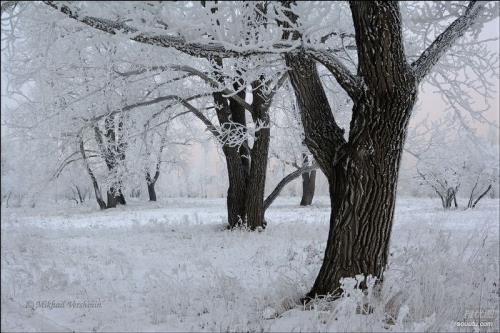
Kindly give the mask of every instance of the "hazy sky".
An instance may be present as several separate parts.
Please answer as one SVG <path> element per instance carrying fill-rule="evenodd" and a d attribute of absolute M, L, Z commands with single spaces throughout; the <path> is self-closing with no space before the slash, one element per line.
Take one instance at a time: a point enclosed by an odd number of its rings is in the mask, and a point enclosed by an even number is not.
<path fill-rule="evenodd" d="M 424 115 L 427 111 L 431 116 L 431 118 L 437 119 L 441 115 L 441 111 L 445 109 L 447 106 L 441 99 L 440 94 L 433 92 L 433 88 L 428 86 L 424 86 L 424 92 L 419 94 L 419 100 L 422 106 L 422 111 L 419 115 Z M 486 113 L 486 118 L 498 124 L 500 123 L 499 114 L 499 90 L 500 88 L 499 79 L 497 78 L 494 83 L 496 92 L 490 102 L 491 108 Z M 480 38 L 484 39 L 487 38 L 499 38 L 499 27 L 500 21 L 497 17 L 497 19 L 485 25 L 484 29 L 481 33 Z M 489 43 L 491 50 L 495 52 L 498 56 L 500 52 L 500 48 L 499 41 L 498 40 Z M 478 125 L 483 131 L 487 131 L 489 128 Z M 478 102 L 481 106 L 483 103 L 482 99 L 478 97 Z"/>

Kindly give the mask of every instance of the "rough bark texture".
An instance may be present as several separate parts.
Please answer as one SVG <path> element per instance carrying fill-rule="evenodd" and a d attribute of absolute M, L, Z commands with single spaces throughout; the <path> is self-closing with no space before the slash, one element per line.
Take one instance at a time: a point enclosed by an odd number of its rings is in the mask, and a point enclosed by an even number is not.
<path fill-rule="evenodd" d="M 339 292 L 340 278 L 370 274 L 381 279 L 386 265 L 393 218 L 398 171 L 409 119 L 416 95 L 416 81 L 408 69 L 403 50 L 399 10 L 396 3 L 385 3 L 356 2 L 351 5 L 358 49 L 358 77 L 362 78 L 363 86 L 357 87 L 352 86 L 358 80 L 346 79 L 353 92 L 358 90 L 354 103 L 350 134 L 348 142 L 343 138 L 343 131 L 335 122 L 313 60 L 304 54 L 285 56 L 290 70 L 290 77 L 298 102 L 305 131 L 305 142 L 328 179 L 331 199 L 331 212 L 330 229 L 323 264 L 312 289 L 307 296 L 311 297 Z"/>
<path fill-rule="evenodd" d="M 270 139 L 269 116 L 268 111 L 269 107 L 260 89 L 256 87 L 262 83 L 255 83 L 251 85 L 254 90 L 253 97 L 253 110 L 252 114 L 253 122 L 262 127 L 259 131 L 255 133 L 255 138 L 253 146 L 251 150 L 251 162 L 250 171 L 247 183 L 247 195 L 246 199 L 247 213 L 247 220 L 248 226 L 252 229 L 260 228 L 265 228 L 264 211 L 264 195 L 268 154 Z"/>
<path fill-rule="evenodd" d="M 247 170 L 243 162 L 242 156 L 238 147 L 232 147 L 228 145 L 223 145 L 222 149 L 225 157 L 228 174 L 229 186 L 227 196 L 228 221 L 230 228 L 243 224 L 246 218 L 246 209 L 245 205 L 246 199 L 246 178 Z M 221 125 L 229 123 L 231 112 L 236 110 L 233 104 L 233 110 L 231 110 L 228 101 L 221 92 L 214 92 L 213 97 L 219 123 Z"/>
<path fill-rule="evenodd" d="M 228 219 L 230 229 L 242 225 L 246 225 L 252 230 L 265 227 L 264 212 L 264 191 L 270 135 L 269 128 L 261 128 L 256 134 L 254 143 L 251 149 L 246 141 L 239 147 L 232 147 L 228 145 L 223 145 L 223 150 L 226 160 L 226 165 L 228 170 L 229 184 L 227 199 Z M 213 94 L 215 104 L 223 107 L 217 109 L 218 121 L 222 125 L 232 121 L 246 127 L 245 109 L 236 103 L 228 101 L 219 91 Z M 260 89 L 254 91 L 254 98 L 252 112 L 253 121 L 264 125 L 269 123 L 268 106 L 263 97 L 259 97 Z M 240 92 L 242 98 L 246 97 L 244 92 Z"/>

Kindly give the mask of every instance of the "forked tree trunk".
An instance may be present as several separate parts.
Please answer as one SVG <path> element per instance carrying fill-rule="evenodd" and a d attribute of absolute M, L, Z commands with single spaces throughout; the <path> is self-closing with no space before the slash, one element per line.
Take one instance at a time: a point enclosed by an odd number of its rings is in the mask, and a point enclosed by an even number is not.
<path fill-rule="evenodd" d="M 402 149 L 391 150 L 380 146 L 376 155 L 367 157 L 349 155 L 332 170 L 333 177 L 329 177 L 329 183 L 331 202 L 331 215 L 330 228 L 324 261 L 314 285 L 308 296 L 324 295 L 338 291 L 340 278 L 353 277 L 359 274 L 370 275 L 382 279 L 384 270 L 387 263 L 388 251 L 393 219 L 398 171 Z"/>
<path fill-rule="evenodd" d="M 227 199 L 228 223 L 230 228 L 241 226 L 246 226 L 251 230 L 256 230 L 260 228 L 265 228 L 266 224 L 264 217 L 264 194 L 270 135 L 270 129 L 265 127 L 269 125 L 269 104 L 271 99 L 263 96 L 261 88 L 255 82 L 254 89 L 251 115 L 254 123 L 262 127 L 256 132 L 253 146 L 251 150 L 246 139 L 240 147 L 223 144 L 222 149 L 224 153 L 228 172 L 229 184 Z M 219 124 L 237 123 L 246 129 L 245 108 L 236 102 L 223 97 L 222 93 L 216 91 L 213 95 L 215 105 L 219 106 L 216 110 Z M 246 91 L 241 91 L 237 95 L 244 100 Z M 234 90 L 238 90 L 237 85 Z"/>
<path fill-rule="evenodd" d="M 354 104 L 348 142 L 343 136 L 344 132 L 335 121 L 313 60 L 303 54 L 286 56 L 291 81 L 298 103 L 305 132 L 305 142 L 327 178 L 329 183 L 331 206 L 330 230 L 322 266 L 311 291 L 307 294 L 308 298 L 330 294 L 340 294 L 340 278 L 370 275 L 382 279 L 387 262 L 389 243 L 393 221 L 398 172 L 409 120 L 416 96 L 416 80 L 408 69 L 403 49 L 399 10 L 396 3 L 350 3 L 355 27 L 359 66 L 358 75 L 363 81 L 362 86 L 337 63 L 331 64 L 328 59 L 322 58 L 327 68 L 341 78 L 339 82 L 352 98 Z"/>

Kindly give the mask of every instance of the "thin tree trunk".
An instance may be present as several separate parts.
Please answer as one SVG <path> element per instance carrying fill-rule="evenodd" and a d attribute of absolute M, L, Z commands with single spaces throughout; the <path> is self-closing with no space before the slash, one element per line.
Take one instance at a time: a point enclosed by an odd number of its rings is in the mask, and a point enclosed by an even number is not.
<path fill-rule="evenodd" d="M 253 103 L 254 109 L 252 113 L 253 122 L 261 127 L 255 134 L 255 138 L 253 146 L 251 150 L 251 158 L 250 173 L 248 178 L 247 187 L 246 205 L 248 226 L 253 230 L 260 228 L 265 228 L 266 224 L 264 216 L 265 211 L 264 206 L 264 201 L 266 174 L 270 139 L 269 116 L 267 102 L 262 94 L 262 90 L 258 88 L 262 83 L 256 82 L 252 84 L 254 90 L 253 97 Z"/>
<path fill-rule="evenodd" d="M 491 190 L 492 186 L 491 183 L 487 188 L 474 202 L 471 207 L 471 208 L 475 208 L 478 202 Z"/>
<path fill-rule="evenodd" d="M 314 196 L 315 188 L 316 170 L 311 170 L 310 172 L 306 172 L 302 174 L 302 196 L 300 204 L 302 206 L 306 206 L 311 205 Z M 303 162 L 306 166 L 309 161 L 307 154 L 303 154 Z"/>
<path fill-rule="evenodd" d="M 311 171 L 302 175 L 303 180 L 302 189 L 303 189 L 302 196 L 300 204 L 302 206 L 307 206 L 311 205 L 314 197 L 315 189 L 316 170 Z"/>
<path fill-rule="evenodd" d="M 149 201 L 157 201 L 157 198 L 155 189 L 155 185 L 159 177 L 160 173 L 159 166 L 159 161 L 156 168 L 156 170 L 155 174 L 152 178 L 149 172 L 146 172 L 146 180 L 148 191 L 149 197 Z"/>
<path fill-rule="evenodd" d="M 305 166 L 292 172 L 286 176 L 280 181 L 272 192 L 267 197 L 264 202 L 264 208 L 266 211 L 269 207 L 279 195 L 283 188 L 289 183 L 297 178 L 302 174 L 310 172 L 315 171 L 318 167 L 317 163 L 313 162 L 312 166 Z"/>
<path fill-rule="evenodd" d="M 102 198 L 101 190 L 100 189 L 96 179 L 91 169 L 86 156 L 84 146 L 83 138 L 81 138 L 80 141 L 80 150 L 85 167 L 91 179 L 93 186 L 96 200 L 101 210 L 102 209 L 107 209 L 106 204 Z"/>

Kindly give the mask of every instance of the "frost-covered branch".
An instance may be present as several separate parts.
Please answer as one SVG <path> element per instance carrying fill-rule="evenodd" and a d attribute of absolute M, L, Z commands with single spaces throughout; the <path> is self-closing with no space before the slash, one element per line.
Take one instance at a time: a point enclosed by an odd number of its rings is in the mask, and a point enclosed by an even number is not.
<path fill-rule="evenodd" d="M 219 85 L 217 81 L 211 78 L 205 73 L 193 67 L 185 65 L 165 65 L 163 66 L 152 66 L 149 68 L 144 68 L 127 72 L 119 72 L 115 70 L 115 72 L 122 76 L 138 75 L 144 73 L 148 71 L 153 71 L 157 70 L 164 71 L 170 70 L 175 71 L 181 71 L 198 77 L 216 88 Z M 251 105 L 228 88 L 225 88 L 221 91 L 227 96 L 244 107 L 251 112 L 253 109 Z"/>
<path fill-rule="evenodd" d="M 293 44 L 278 42 L 265 49 L 243 49 L 237 50 L 229 48 L 219 43 L 206 43 L 190 42 L 181 36 L 161 35 L 141 32 L 136 28 L 128 25 L 124 23 L 96 17 L 80 15 L 77 10 L 73 10 L 68 6 L 63 4 L 59 4 L 55 1 L 44 1 L 44 3 L 75 20 L 94 28 L 112 34 L 123 34 L 129 36 L 130 39 L 141 43 L 164 47 L 172 47 L 182 52 L 195 57 L 208 58 L 216 56 L 226 58 L 230 57 L 249 56 L 257 54 L 266 54 L 279 53 L 296 48 L 301 44 L 297 43 Z"/>
<path fill-rule="evenodd" d="M 417 80 L 420 81 L 430 72 L 432 68 L 438 61 L 443 54 L 452 47 L 456 40 L 463 35 L 468 28 L 473 25 L 476 19 L 484 6 L 480 1 L 471 1 L 468 6 L 464 14 L 458 18 L 445 29 L 411 66 L 414 71 Z"/>

